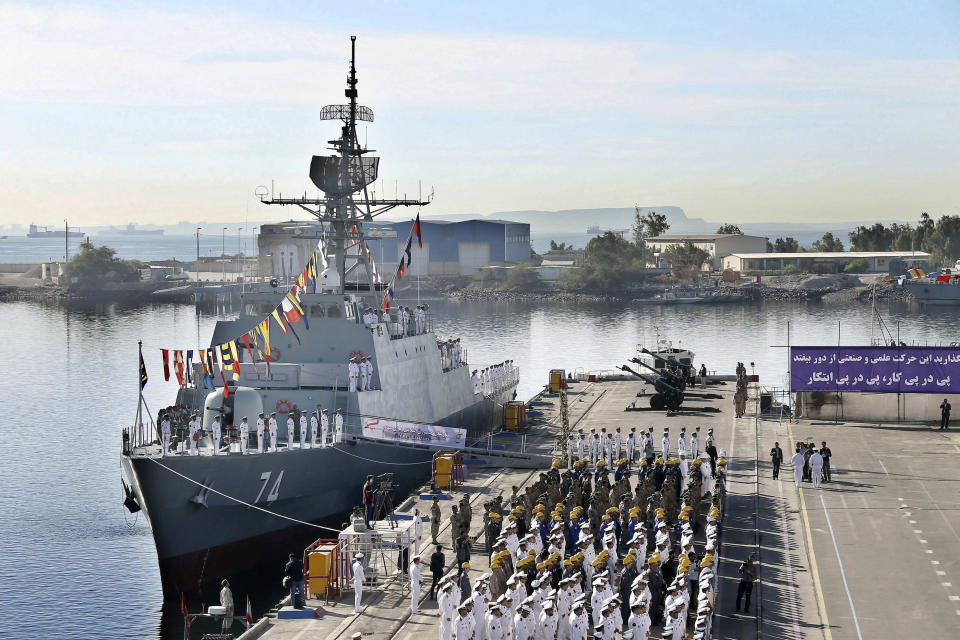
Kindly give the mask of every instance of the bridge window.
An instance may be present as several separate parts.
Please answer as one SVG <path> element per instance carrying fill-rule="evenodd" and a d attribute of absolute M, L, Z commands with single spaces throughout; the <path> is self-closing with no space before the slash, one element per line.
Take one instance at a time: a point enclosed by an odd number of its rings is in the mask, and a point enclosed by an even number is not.
<path fill-rule="evenodd" d="M 310 305 L 309 312 L 311 317 L 324 317 L 325 313 L 323 305 Z"/>
<path fill-rule="evenodd" d="M 328 317 L 343 317 L 343 311 L 339 305 L 332 305 L 328 307 L 327 313 Z"/>

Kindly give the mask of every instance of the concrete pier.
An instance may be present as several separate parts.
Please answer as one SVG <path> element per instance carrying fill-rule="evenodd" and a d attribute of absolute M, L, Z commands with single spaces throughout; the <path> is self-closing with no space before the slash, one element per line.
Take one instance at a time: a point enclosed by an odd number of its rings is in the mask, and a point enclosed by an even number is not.
<path fill-rule="evenodd" d="M 680 427 L 714 429 L 718 449 L 728 451 L 728 494 L 722 538 L 713 638 L 823 638 L 830 640 L 893 637 L 953 638 L 960 613 L 960 510 L 955 491 L 960 478 L 960 436 L 926 427 L 782 420 L 758 415 L 757 388 L 752 385 L 748 414 L 740 419 L 733 418 L 733 383 L 720 381 L 689 391 L 721 395 L 719 399 L 688 398 L 686 404 L 701 409 L 668 415 L 651 411 L 624 411 L 629 405 L 647 406 L 636 394 L 649 391 L 641 381 L 602 381 L 569 385 L 569 421 L 576 429 L 655 428 L 657 446 L 663 427 L 669 427 L 674 446 Z M 281 620 L 269 615 L 243 637 L 276 640 L 308 638 L 348 638 L 359 630 L 364 638 L 435 638 L 438 626 L 436 602 L 427 598 L 429 586 L 430 525 L 424 525 L 422 600 L 419 613 L 411 614 L 408 588 L 392 586 L 364 591 L 363 612 L 354 615 L 352 591 L 332 606 L 310 600 L 328 613 L 321 619 Z M 479 538 L 470 562 L 473 579 L 489 569 L 482 543 L 482 503 L 499 493 L 510 494 L 510 485 L 527 483 L 539 470 L 472 466 L 466 482 L 453 497 L 470 496 L 474 514 L 471 535 Z M 797 491 L 789 459 L 796 440 L 827 442 L 833 453 L 833 480 L 818 490 L 806 483 Z M 527 446 L 540 453 L 552 454 L 557 443 L 559 414 L 557 398 L 541 394 L 530 408 L 542 412 L 527 431 Z M 739 564 L 751 553 L 758 555 L 758 577 L 749 614 L 734 612 Z M 450 567 L 455 559 L 447 520 L 453 501 L 443 500 L 439 539 Z M 769 450 L 778 440 L 786 457 L 779 481 L 772 479 Z M 415 501 L 423 514 L 429 511 L 428 501 Z"/>

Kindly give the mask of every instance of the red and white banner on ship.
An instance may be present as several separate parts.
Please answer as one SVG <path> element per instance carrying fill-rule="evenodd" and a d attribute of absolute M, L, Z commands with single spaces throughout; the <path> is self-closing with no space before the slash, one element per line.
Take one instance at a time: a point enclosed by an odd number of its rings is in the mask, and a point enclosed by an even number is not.
<path fill-rule="evenodd" d="M 164 380 L 170 380 L 171 367 L 178 383 L 182 387 L 193 383 L 194 356 L 200 365 L 200 383 L 212 391 L 215 387 L 212 376 L 219 371 L 225 397 L 229 396 L 225 376 L 230 375 L 233 380 L 239 380 L 241 364 L 252 366 L 259 371 L 256 364 L 258 360 L 264 362 L 269 375 L 270 362 L 276 360 L 270 345 L 271 318 L 284 334 L 290 333 L 301 343 L 294 326 L 302 321 L 305 329 L 310 329 L 306 314 L 301 304 L 303 292 L 316 291 L 318 279 L 323 270 L 328 267 L 324 239 L 320 238 L 311 257 L 293 285 L 276 308 L 253 327 L 235 339 L 207 349 L 187 350 L 161 349 L 164 376 Z M 413 236 L 417 236 L 418 246 L 422 249 L 422 236 L 418 212 L 405 245 L 404 253 L 400 258 L 395 280 L 402 278 L 412 259 L 411 253 Z M 356 246 L 356 258 L 361 256 L 359 235 L 356 226 L 352 226 L 348 235 L 347 254 Z M 381 284 L 381 279 L 368 245 L 364 244 L 373 284 Z M 387 310 L 394 297 L 392 284 L 385 290 L 382 308 Z M 242 363 L 239 355 L 245 351 L 249 356 L 249 362 Z M 142 380 L 146 372 L 141 365 Z"/>

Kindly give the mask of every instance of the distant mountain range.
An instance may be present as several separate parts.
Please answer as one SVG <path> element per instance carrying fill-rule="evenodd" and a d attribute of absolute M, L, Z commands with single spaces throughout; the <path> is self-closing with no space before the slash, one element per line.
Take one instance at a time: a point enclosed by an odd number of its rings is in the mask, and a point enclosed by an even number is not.
<path fill-rule="evenodd" d="M 593 234 L 587 233 L 587 228 L 595 225 L 604 230 L 631 229 L 635 214 L 634 207 L 618 208 L 579 209 L 555 211 L 527 210 L 497 212 L 488 214 L 467 214 L 423 216 L 424 219 L 439 219 L 455 221 L 474 219 L 502 219 L 530 224 L 532 239 L 538 251 L 552 239 L 569 243 L 582 248 Z M 809 245 L 829 231 L 848 245 L 848 233 L 860 225 L 873 223 L 855 222 L 827 224 L 821 223 L 777 222 L 741 223 L 732 220 L 745 234 L 764 236 L 772 241 L 778 237 L 793 237 L 802 245 Z M 670 227 L 668 233 L 715 233 L 721 223 L 686 216 L 682 208 L 674 206 L 640 207 L 642 214 L 653 211 L 666 215 Z M 892 221 L 882 221 L 886 224 Z"/>
<path fill-rule="evenodd" d="M 500 219 L 531 224 L 531 240 L 538 251 L 545 249 L 551 239 L 569 243 L 576 247 L 583 247 L 593 235 L 587 232 L 588 227 L 596 226 L 603 230 L 628 230 L 629 237 L 635 213 L 634 207 L 561 210 L 557 211 L 531 210 L 502 211 L 485 214 L 478 213 L 422 215 L 423 220 L 437 220 L 460 221 L 472 219 Z M 858 226 L 880 222 L 887 224 L 900 221 L 844 222 L 833 223 L 773 222 L 739 223 L 735 220 L 729 220 L 732 224 L 737 224 L 745 234 L 765 236 L 773 240 L 778 237 L 793 237 L 802 245 L 808 246 L 829 231 L 848 245 L 848 233 Z M 235 234 L 237 226 L 242 226 L 247 233 L 260 224 L 280 221 L 280 219 L 263 221 L 229 222 L 181 221 L 173 225 L 144 225 L 143 229 L 164 229 L 167 235 L 194 235 L 198 226 L 203 228 L 201 235 L 219 236 L 223 227 L 228 227 L 227 234 Z M 655 211 L 666 215 L 670 226 L 668 233 L 715 233 L 721 223 L 687 216 L 681 207 L 674 206 L 641 207 L 641 213 Z M 99 234 L 109 231 L 109 226 L 80 226 L 81 230 L 88 234 Z M 5 228 L 0 227 L 0 234 L 22 235 L 26 232 L 19 224 Z M 389 220 L 409 219 L 414 213 L 407 215 L 393 214 Z"/>

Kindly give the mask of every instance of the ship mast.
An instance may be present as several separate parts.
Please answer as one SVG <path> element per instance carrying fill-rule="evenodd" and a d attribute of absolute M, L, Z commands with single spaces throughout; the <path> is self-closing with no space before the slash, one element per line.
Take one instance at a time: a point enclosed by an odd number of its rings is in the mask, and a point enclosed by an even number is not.
<path fill-rule="evenodd" d="M 348 277 L 361 267 L 365 270 L 367 286 L 371 296 L 375 290 L 370 262 L 370 257 L 364 238 L 363 223 L 398 206 L 421 206 L 429 204 L 432 198 L 400 199 L 371 198 L 367 187 L 378 178 L 379 157 L 367 155 L 374 151 L 360 145 L 357 138 L 356 123 L 360 121 L 373 122 L 374 115 L 371 109 L 358 103 L 355 49 L 356 36 L 351 36 L 351 56 L 345 96 L 350 102 L 345 105 L 326 105 L 321 112 L 321 120 L 339 120 L 343 123 L 339 139 L 327 141 L 335 155 L 313 156 L 309 174 L 312 181 L 325 195 L 319 198 L 310 198 L 305 195 L 299 198 L 274 197 L 273 194 L 261 196 L 261 202 L 270 205 L 294 205 L 304 209 L 328 228 L 327 239 L 340 278 L 339 293 L 343 294 L 346 290 Z M 358 256 L 349 256 L 354 264 L 348 265 L 346 253 L 356 246 Z"/>

